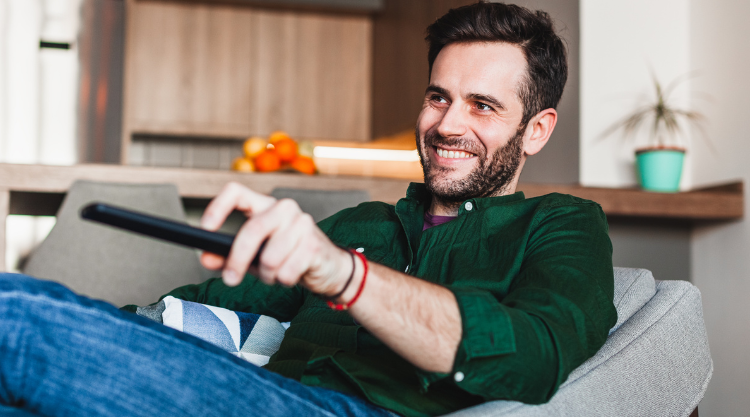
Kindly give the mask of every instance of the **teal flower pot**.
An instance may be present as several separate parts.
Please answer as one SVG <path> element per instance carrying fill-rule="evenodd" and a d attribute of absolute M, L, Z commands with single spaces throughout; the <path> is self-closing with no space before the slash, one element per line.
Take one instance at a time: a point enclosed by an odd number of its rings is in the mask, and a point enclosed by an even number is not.
<path fill-rule="evenodd" d="M 661 149 L 648 149 L 636 151 L 636 158 L 641 186 L 645 190 L 659 192 L 675 192 L 679 191 L 679 187 L 685 154 L 685 150 L 677 148 L 663 148 Z"/>

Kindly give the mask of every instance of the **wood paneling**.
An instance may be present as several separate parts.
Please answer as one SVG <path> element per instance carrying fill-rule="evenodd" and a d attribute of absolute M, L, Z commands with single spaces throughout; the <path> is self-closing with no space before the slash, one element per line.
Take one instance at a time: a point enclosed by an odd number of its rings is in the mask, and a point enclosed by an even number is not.
<path fill-rule="evenodd" d="M 174 2 L 186 4 L 233 5 L 262 7 L 266 9 L 304 11 L 320 12 L 342 14 L 368 14 L 381 10 L 385 0 L 149 0 L 151 1 Z"/>
<path fill-rule="evenodd" d="M 130 148 L 128 164 L 134 166 L 168 167 L 225 170 L 229 170 L 232 162 L 235 158 L 243 155 L 242 142 L 235 140 L 225 140 L 213 138 L 207 139 L 197 139 L 181 140 L 173 138 L 155 138 L 135 136 L 132 141 Z"/>
<path fill-rule="evenodd" d="M 123 163 L 127 163 L 129 142 L 133 133 L 214 137 L 245 137 L 251 135 L 266 135 L 274 130 L 286 130 L 297 138 L 320 138 L 362 141 L 369 139 L 370 130 L 372 25 L 368 17 L 359 15 L 330 15 L 289 11 L 271 11 L 235 6 L 129 0 L 127 4 L 125 104 L 123 135 Z"/>
<path fill-rule="evenodd" d="M 265 135 L 275 130 L 285 130 L 298 139 L 313 138 L 342 139 L 363 141 L 369 139 L 370 119 L 371 24 L 368 18 L 355 16 L 333 16 L 266 11 L 257 11 L 259 32 L 258 55 L 258 74 L 256 104 L 258 111 L 254 116 L 258 127 L 256 133 Z"/>
<path fill-rule="evenodd" d="M 181 134 L 202 134 L 220 136 L 241 136 L 253 131 L 250 116 L 253 112 L 253 74 L 257 67 L 253 61 L 253 30 L 257 27 L 255 14 L 249 9 L 214 6 L 143 2 L 131 2 L 129 7 L 126 52 L 126 100 L 129 131 Z"/>
<path fill-rule="evenodd" d="M 413 129 L 420 111 L 425 90 L 428 80 L 427 45 L 424 40 L 426 27 L 450 9 L 477 2 L 475 0 L 386 0 L 384 10 L 373 16 L 373 110 L 372 137 L 391 135 L 406 129 Z"/>

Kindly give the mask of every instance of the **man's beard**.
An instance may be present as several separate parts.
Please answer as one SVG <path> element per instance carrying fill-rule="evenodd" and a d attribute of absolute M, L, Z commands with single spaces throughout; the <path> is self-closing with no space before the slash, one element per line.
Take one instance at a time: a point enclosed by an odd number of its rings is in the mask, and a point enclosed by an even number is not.
<path fill-rule="evenodd" d="M 435 199 L 446 205 L 455 206 L 470 198 L 485 197 L 500 195 L 507 190 L 514 178 L 521 162 L 523 137 L 525 126 L 519 126 L 514 136 L 503 146 L 495 151 L 493 155 L 489 158 L 485 148 L 473 141 L 462 138 L 443 138 L 433 130 L 425 135 L 424 142 L 424 148 L 417 129 L 416 136 L 420 159 L 423 169 L 425 185 Z M 439 173 L 450 172 L 451 168 L 432 165 L 430 160 L 426 155 L 426 151 L 431 147 L 440 145 L 462 149 L 476 155 L 479 165 L 463 179 L 455 180 L 440 180 Z"/>

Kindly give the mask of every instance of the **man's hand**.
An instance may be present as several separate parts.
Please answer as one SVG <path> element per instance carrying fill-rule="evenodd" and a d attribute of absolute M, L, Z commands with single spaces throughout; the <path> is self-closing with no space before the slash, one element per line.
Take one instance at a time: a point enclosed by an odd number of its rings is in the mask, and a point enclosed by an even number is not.
<path fill-rule="evenodd" d="M 200 260 L 207 269 L 223 269 L 223 280 L 226 285 L 235 286 L 241 282 L 261 244 L 266 241 L 265 249 L 260 253 L 259 266 L 250 270 L 268 285 L 276 283 L 287 286 L 301 284 L 314 293 L 331 296 L 341 290 L 352 269 L 350 254 L 333 244 L 317 226 L 310 215 L 301 211 L 297 203 L 289 199 L 278 200 L 251 190 L 237 183 L 229 183 L 207 207 L 201 221 L 203 228 L 214 231 L 218 229 L 233 210 L 241 211 L 249 218 L 238 232 L 229 255 L 226 259 L 215 254 L 203 253 Z"/>
<path fill-rule="evenodd" d="M 418 367 L 427 371 L 450 372 L 462 334 L 460 314 L 455 296 L 448 289 L 424 280 L 414 278 L 369 261 L 369 273 L 364 281 L 364 265 L 356 257 L 352 283 L 345 285 L 352 271 L 352 255 L 332 243 L 307 214 L 302 212 L 293 200 L 278 200 L 252 191 L 236 183 L 230 183 L 208 206 L 202 219 L 202 226 L 209 230 L 217 230 L 233 210 L 242 211 L 249 220 L 240 228 L 227 260 L 215 254 L 203 253 L 201 263 L 209 269 L 223 268 L 223 280 L 228 285 L 238 285 L 262 243 L 267 240 L 257 270 L 251 269 L 265 284 L 302 285 L 314 293 L 329 296 L 337 295 L 346 286 L 346 290 L 335 302 L 344 303 L 352 300 L 360 288 L 364 290 L 361 296 L 348 312 L 354 319 L 397 353 Z"/>

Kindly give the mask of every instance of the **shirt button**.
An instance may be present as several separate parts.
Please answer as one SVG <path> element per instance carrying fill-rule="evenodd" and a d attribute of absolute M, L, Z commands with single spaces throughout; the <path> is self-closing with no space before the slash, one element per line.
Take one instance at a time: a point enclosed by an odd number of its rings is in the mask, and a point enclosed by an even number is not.
<path fill-rule="evenodd" d="M 405 273 L 408 273 L 409 267 L 409 265 L 407 265 L 405 271 Z"/>
<path fill-rule="evenodd" d="M 357 247 L 356 252 L 361 253 L 363 253 L 365 249 L 362 247 L 359 248 L 358 249 Z"/>
<path fill-rule="evenodd" d="M 465 376 L 464 373 L 459 371 L 454 374 L 454 379 L 456 382 L 460 382 L 464 380 Z"/>
<path fill-rule="evenodd" d="M 466 202 L 465 204 L 465 208 L 467 211 L 471 211 L 473 209 L 473 205 L 472 202 Z"/>

